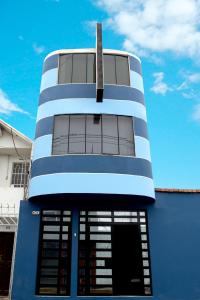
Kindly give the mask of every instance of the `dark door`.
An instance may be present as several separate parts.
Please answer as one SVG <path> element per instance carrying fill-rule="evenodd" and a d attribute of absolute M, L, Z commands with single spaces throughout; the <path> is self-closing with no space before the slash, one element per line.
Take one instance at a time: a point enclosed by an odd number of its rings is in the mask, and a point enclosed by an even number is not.
<path fill-rule="evenodd" d="M 144 295 L 143 275 L 142 258 L 141 241 L 139 227 L 137 224 L 125 224 L 121 225 L 117 224 L 113 226 L 113 242 L 112 246 L 113 260 L 113 295 Z"/>
<path fill-rule="evenodd" d="M 13 247 L 14 237 L 14 233 L 12 232 L 10 233 L 0 232 L 0 296 L 4 296 L 8 295 L 9 289 L 10 277 L 12 258 Z"/>

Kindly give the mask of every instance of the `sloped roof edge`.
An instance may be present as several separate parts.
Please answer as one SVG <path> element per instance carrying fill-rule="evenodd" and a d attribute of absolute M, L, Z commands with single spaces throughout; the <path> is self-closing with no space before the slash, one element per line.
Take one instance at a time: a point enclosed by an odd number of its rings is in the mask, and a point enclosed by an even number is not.
<path fill-rule="evenodd" d="M 23 134 L 7 123 L 1 119 L 0 120 L 0 125 L 5 128 L 11 133 L 11 131 L 19 137 L 25 141 L 30 144 L 30 146 L 32 145 L 33 141 Z"/>
<path fill-rule="evenodd" d="M 200 193 L 200 189 L 185 189 L 169 188 L 155 188 L 156 193 L 157 192 L 161 192 L 174 193 Z"/>

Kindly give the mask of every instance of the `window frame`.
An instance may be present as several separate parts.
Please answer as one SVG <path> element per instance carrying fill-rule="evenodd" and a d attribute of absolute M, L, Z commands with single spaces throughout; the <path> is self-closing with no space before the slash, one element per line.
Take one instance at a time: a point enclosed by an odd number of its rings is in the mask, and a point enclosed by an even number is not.
<path fill-rule="evenodd" d="M 62 296 L 66 297 L 70 297 L 71 293 L 71 284 L 72 272 L 71 268 L 72 254 L 72 221 L 73 213 L 71 209 L 67 209 L 61 208 L 55 209 L 47 208 L 45 209 L 41 209 L 40 214 L 39 240 L 38 247 L 38 256 L 37 263 L 36 280 L 35 295 L 42 297 L 58 297 Z M 41 276 L 42 274 L 41 270 L 46 268 L 42 266 L 42 262 L 43 256 L 42 257 L 43 245 L 46 242 L 52 242 L 53 240 L 43 238 L 43 234 L 46 233 L 48 234 L 48 231 L 45 231 L 44 229 L 45 223 L 47 227 L 48 226 L 59 226 L 60 228 L 58 232 L 60 238 L 54 240 L 54 242 L 58 242 L 59 245 L 57 249 L 58 253 L 58 257 L 54 258 L 58 260 L 57 270 L 59 271 L 60 268 L 61 258 L 60 254 L 62 250 L 70 256 L 67 256 L 67 266 L 66 270 L 68 271 L 67 277 L 62 276 L 63 278 L 67 278 L 69 286 L 67 287 L 67 284 L 63 285 L 59 285 L 58 281 L 61 277 L 58 271 L 57 276 L 57 284 L 54 285 L 57 289 L 57 293 L 40 293 L 40 289 L 42 284 L 40 282 L 40 278 L 44 276 Z M 50 224 L 48 225 L 47 221 L 43 220 L 44 216 L 49 217 L 59 217 L 60 219 L 58 224 L 51 224 L 55 221 L 49 221 Z M 56 215 L 49 215 L 42 212 L 46 211 L 56 211 L 60 211 L 60 214 Z M 59 293 L 59 288 L 66 287 L 66 294 Z M 66 221 L 67 225 L 65 224 L 63 225 L 64 222 L 63 217 L 70 217 L 70 221 Z M 62 235 L 68 233 L 68 239 L 66 240 L 61 238 Z M 63 241 L 68 243 L 68 248 L 63 248 L 62 245 Z M 63 232 L 63 226 L 68 226 L 68 230 Z M 63 211 L 70 211 L 70 215 L 65 215 Z M 52 233 L 56 234 L 57 232 L 49 231 L 51 235 Z M 46 275 L 47 276 L 53 276 L 49 278 L 54 278 L 53 275 Z M 53 270 L 55 266 L 50 266 Z M 51 246 L 50 249 L 54 249 Z M 49 269 L 49 265 L 48 267 L 46 269 Z M 53 259 L 51 256 L 50 259 Z"/>
<path fill-rule="evenodd" d="M 19 161 L 13 161 L 12 164 L 12 168 L 10 182 L 10 186 L 14 188 L 25 188 L 23 187 L 27 188 L 29 179 L 30 163 L 30 161 L 25 162 Z M 15 164 L 21 164 L 23 165 L 22 169 L 23 168 L 25 172 L 27 167 L 27 174 L 26 172 L 22 173 L 13 173 Z M 19 176 L 20 174 L 20 180 L 21 180 L 20 184 L 13 183 L 13 176 L 15 176 L 15 180 L 16 180 L 16 176 Z M 23 184 L 22 182 L 23 176 L 24 176 L 26 180 Z"/>
<path fill-rule="evenodd" d="M 100 297 L 108 298 L 123 297 L 125 298 L 130 297 L 152 297 L 153 295 L 152 273 L 151 262 L 151 257 L 150 248 L 148 218 L 147 210 L 143 208 L 139 209 L 139 208 L 134 209 L 134 213 L 137 212 L 137 217 L 129 216 L 120 218 L 136 218 L 138 219 L 137 223 L 139 228 L 140 235 L 146 234 L 146 239 L 145 243 L 147 243 L 147 249 L 141 248 L 141 252 L 148 252 L 147 258 L 142 257 L 142 261 L 148 261 L 148 266 L 143 265 L 142 270 L 143 268 L 143 280 L 148 277 L 150 280 L 150 284 L 146 284 L 146 286 L 150 288 L 150 294 L 144 294 L 138 295 L 128 294 L 124 295 L 108 294 L 82 294 L 82 296 L 79 292 L 80 283 L 79 280 L 80 277 L 79 272 L 80 269 L 79 262 L 80 259 L 85 260 L 80 257 L 80 241 L 81 243 L 80 235 L 85 233 L 85 240 L 88 247 L 90 240 L 87 240 L 87 227 L 91 225 L 89 225 L 95 221 L 88 221 L 89 218 L 95 217 L 86 213 L 97 210 L 87 208 L 79 210 L 78 234 L 78 251 L 77 256 L 78 260 L 77 273 L 77 297 L 95 297 L 93 298 Z M 103 251 L 105 252 L 110 250 L 112 254 L 112 245 L 113 241 L 112 236 L 113 231 L 112 226 L 114 226 L 114 218 L 119 218 L 121 217 L 114 216 L 114 212 L 115 214 L 119 210 L 111 209 L 107 211 L 100 209 L 96 211 L 102 211 L 111 212 L 111 216 L 107 216 L 104 218 L 111 218 L 111 221 L 103 223 L 101 221 L 99 226 L 110 226 L 111 228 L 110 234 L 111 238 L 110 240 L 96 240 L 96 243 L 111 243 L 111 248 L 101 250 L 96 247 L 96 251 Z M 80 226 L 84 221 L 81 222 L 81 218 L 85 218 L 85 231 L 80 231 Z M 146 231 L 144 234 L 141 230 L 141 223 L 146 225 Z M 85 280 L 88 281 L 91 277 L 90 272 L 91 268 L 90 266 L 86 272 L 90 276 Z M 118 212 L 132 212 L 133 210 L 123 210 L 123 209 Z M 149 275 L 145 275 L 144 272 L 145 269 L 149 270 Z M 145 218 L 145 222 L 138 221 L 141 218 Z M 85 211 L 86 215 L 81 215 L 81 211 Z M 145 216 L 140 216 L 140 212 L 144 212 Z M 124 222 L 123 224 L 127 225 L 132 223 Z M 107 234 L 110 232 L 99 233 L 102 234 Z M 100 218 L 102 217 L 97 215 L 96 218 Z M 97 226 L 97 224 L 91 224 L 93 226 Z M 95 234 L 95 232 L 90 232 L 90 234 Z M 109 268 L 113 269 L 112 264 Z M 98 260 L 104 259 L 99 257 Z M 113 278 L 113 273 L 110 277 Z M 143 243 L 142 238 L 141 239 L 141 243 Z M 100 269 L 104 269 L 101 266 Z M 144 285 L 144 289 L 145 291 L 145 283 Z M 119 222 L 115 224 L 120 224 Z M 106 270 L 108 268 L 105 266 Z M 112 284 L 113 287 L 113 281 Z"/>
<path fill-rule="evenodd" d="M 134 116 L 126 115 L 122 115 L 108 114 L 106 113 L 102 114 L 98 114 L 92 113 L 94 114 L 88 113 L 84 114 L 80 113 L 69 113 L 67 114 L 62 114 L 54 115 L 53 124 L 52 142 L 51 151 L 51 156 L 57 156 L 76 155 L 85 155 L 83 156 L 90 155 L 95 155 L 108 156 L 125 157 L 136 158 L 136 149 L 135 136 L 136 138 L 135 131 L 135 121 Z M 103 143 L 101 146 L 101 153 L 69 153 L 69 134 L 68 137 L 68 147 L 67 145 L 68 152 L 64 154 L 53 154 L 54 142 L 54 137 L 55 121 L 56 117 L 60 116 L 64 116 L 65 115 L 69 116 L 76 115 L 84 115 L 85 117 L 89 115 L 91 116 L 100 115 L 101 117 L 101 143 L 103 142 L 102 129 L 102 117 L 103 115 L 108 116 L 117 116 L 117 125 L 118 123 L 118 117 L 129 117 L 132 119 L 133 139 L 133 155 L 124 155 L 119 153 L 117 154 L 103 153 Z M 118 151 L 120 151 L 119 136 L 119 127 L 118 130 Z M 86 129 L 87 125 L 85 127 L 85 132 L 86 134 Z M 85 144 L 86 142 L 86 136 L 85 138 Z M 85 151 L 87 147 L 86 145 L 85 149 Z"/>
<path fill-rule="evenodd" d="M 86 52 L 75 52 L 63 53 L 59 53 L 58 58 L 58 68 L 56 84 L 59 85 L 77 84 L 96 84 L 96 73 L 95 76 L 95 82 L 91 83 L 77 83 L 73 82 L 69 83 L 59 83 L 59 79 L 60 63 L 60 57 L 64 55 L 77 54 L 92 54 L 96 55 L 96 52 L 90 52 L 84 51 Z M 103 52 L 103 56 L 105 53 L 105 55 L 118 56 L 126 57 L 127 59 L 128 65 L 128 69 L 129 85 L 110 84 L 104 82 L 104 85 L 113 86 L 120 86 L 131 87 L 131 76 L 130 61 L 130 57 L 129 55 L 118 53 L 120 54 L 109 52 Z M 115 59 L 115 74 L 116 72 L 116 57 Z M 103 65 L 103 71 L 104 69 L 104 63 Z M 96 58 L 95 60 L 95 65 L 96 63 Z M 73 67 L 73 62 L 72 64 L 72 69 Z M 88 62 L 88 59 L 87 60 Z"/>

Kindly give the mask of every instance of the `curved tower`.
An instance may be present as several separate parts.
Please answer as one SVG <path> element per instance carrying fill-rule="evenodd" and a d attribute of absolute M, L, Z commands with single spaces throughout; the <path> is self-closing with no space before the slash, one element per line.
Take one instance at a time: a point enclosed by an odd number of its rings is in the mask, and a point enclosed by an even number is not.
<path fill-rule="evenodd" d="M 97 49 L 60 50 L 50 53 L 45 59 L 42 77 L 29 193 L 29 201 L 21 203 L 21 208 L 14 276 L 13 300 L 42 299 L 55 299 L 59 296 L 66 296 L 76 300 L 80 296 L 88 297 L 93 296 L 123 296 L 122 300 L 129 296 L 152 296 L 150 258 L 148 241 L 147 208 L 155 200 L 147 126 L 146 112 L 140 59 L 124 51 L 102 49 L 101 35 L 97 26 Z M 21 257 L 26 263 L 22 266 Z"/>
<path fill-rule="evenodd" d="M 154 186 L 152 176 L 149 140 L 148 141 L 146 111 L 144 99 L 144 92 L 140 58 L 126 52 L 103 49 L 103 58 L 104 80 L 102 100 L 98 101 L 97 92 L 96 49 L 77 49 L 75 50 L 59 50 L 51 53 L 45 58 L 41 84 L 36 131 L 29 196 L 33 198 L 46 195 L 56 196 L 74 194 L 97 194 L 141 196 L 150 200 L 154 199 Z"/>

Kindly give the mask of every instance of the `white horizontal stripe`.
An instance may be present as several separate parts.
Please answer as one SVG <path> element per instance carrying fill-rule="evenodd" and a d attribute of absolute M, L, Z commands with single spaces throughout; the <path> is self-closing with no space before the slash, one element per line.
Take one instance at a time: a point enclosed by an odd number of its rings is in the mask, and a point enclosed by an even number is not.
<path fill-rule="evenodd" d="M 55 115 L 62 114 L 74 114 L 78 113 L 87 114 L 91 113 L 92 114 L 109 114 L 124 115 L 136 117 L 143 119 L 145 121 L 147 120 L 146 115 L 146 109 L 144 105 L 140 103 L 132 101 L 124 100 L 106 99 L 101 103 L 97 103 L 95 98 L 89 98 L 91 99 L 85 98 L 80 99 L 76 98 L 71 99 L 61 99 L 47 102 L 39 106 L 37 118 L 37 122 L 42 119 L 48 117 Z"/>
<path fill-rule="evenodd" d="M 140 91 L 144 94 L 144 89 L 142 76 L 136 72 L 131 70 L 130 73 L 130 75 L 131 87 L 136 89 Z"/>
<path fill-rule="evenodd" d="M 34 142 L 33 153 L 33 161 L 39 158 L 44 157 L 51 156 L 52 148 L 52 134 L 48 134 L 50 135 L 46 135 L 36 138 Z"/>
<path fill-rule="evenodd" d="M 56 85 L 57 84 L 58 72 L 58 68 L 53 68 L 55 69 L 51 69 L 47 71 L 42 75 L 40 91 L 41 92 L 45 89 Z"/>
<path fill-rule="evenodd" d="M 136 156 L 137 158 L 141 158 L 145 159 L 149 161 L 151 161 L 150 149 L 150 145 L 149 141 L 145 138 L 139 136 L 135 136 L 135 148 Z"/>
<path fill-rule="evenodd" d="M 34 161 L 40 158 L 45 157 L 51 156 L 52 148 L 52 141 L 53 137 L 52 134 L 48 134 L 50 135 L 46 135 L 36 138 L 34 144 L 33 157 L 33 161 Z M 148 140 L 142 137 L 136 136 L 135 137 L 135 144 L 136 158 L 141 158 L 151 161 L 150 152 L 150 145 Z"/>
<path fill-rule="evenodd" d="M 48 194 L 73 193 L 96 193 L 111 194 L 138 195 L 147 196 L 155 198 L 154 185 L 152 179 L 146 177 L 133 175 L 108 174 L 84 173 L 72 173 L 68 174 L 64 173 L 58 173 L 52 174 L 38 176 L 31 179 L 30 184 L 29 197 Z"/>

